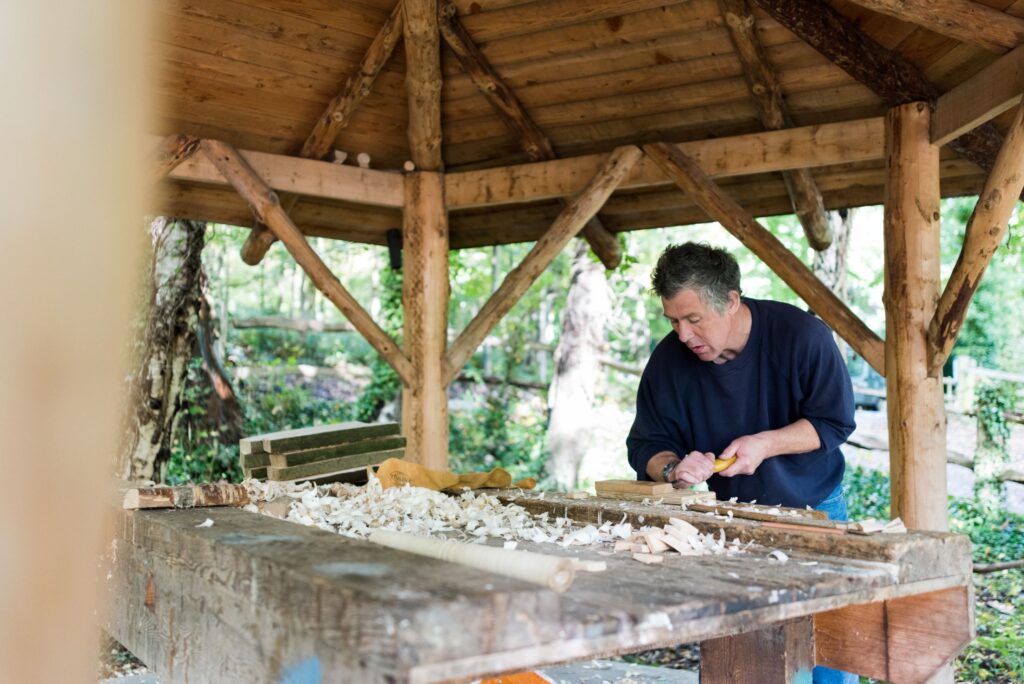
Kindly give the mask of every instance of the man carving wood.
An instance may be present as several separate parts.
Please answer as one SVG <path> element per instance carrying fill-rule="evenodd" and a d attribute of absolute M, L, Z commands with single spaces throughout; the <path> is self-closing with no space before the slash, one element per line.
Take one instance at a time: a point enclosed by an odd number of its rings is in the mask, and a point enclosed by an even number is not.
<path fill-rule="evenodd" d="M 739 266 L 730 253 L 701 243 L 671 245 L 663 252 L 652 275 L 653 289 L 660 299 L 673 331 L 658 343 L 644 371 L 638 391 L 636 416 L 627 440 L 629 461 L 640 480 L 668 481 L 682 488 L 705 481 L 721 501 L 736 497 L 739 501 L 824 510 L 834 519 L 848 518 L 842 484 L 845 462 L 839 447 L 855 428 L 851 381 L 831 332 L 823 322 L 789 304 L 741 297 Z M 815 683 L 857 681 L 852 675 L 819 667 L 814 672 Z M 715 473 L 717 462 L 736 458 L 729 466 Z"/>

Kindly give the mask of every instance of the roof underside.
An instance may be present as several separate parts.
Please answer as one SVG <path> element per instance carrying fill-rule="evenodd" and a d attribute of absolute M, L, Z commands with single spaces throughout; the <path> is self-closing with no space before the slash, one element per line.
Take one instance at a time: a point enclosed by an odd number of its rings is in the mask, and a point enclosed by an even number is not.
<path fill-rule="evenodd" d="M 461 23 L 563 157 L 608 151 L 624 143 L 689 141 L 764 130 L 715 0 L 455 0 Z M 221 139 L 243 149 L 296 156 L 317 119 L 359 62 L 395 4 L 394 0 L 339 2 L 284 0 L 262 4 L 245 0 L 163 0 L 157 4 L 163 22 L 154 51 L 160 101 L 158 134 L 182 133 Z M 888 109 L 881 99 L 766 15 L 755 10 L 758 35 L 779 78 L 790 115 L 797 126 L 878 116 Z M 442 93 L 443 158 L 447 170 L 495 167 L 529 161 L 515 138 L 442 43 L 444 82 Z M 839 0 L 829 3 L 874 40 L 911 60 L 942 91 L 950 90 L 996 59 L 998 55 Z M 369 153 L 373 169 L 399 169 L 409 157 L 403 50 L 400 44 L 347 127 L 337 137 L 334 148 L 347 152 L 351 164 L 358 152 Z M 537 239 L 558 213 L 558 204 L 550 202 L 451 212 L 451 246 L 460 247 Z M 291 211 L 295 223 L 311 234 L 383 244 L 385 230 L 402 224 L 397 211 L 305 198 Z M 706 215 L 676 189 L 616 192 L 600 214 L 611 232 L 707 221 Z M 813 173 L 828 209 L 882 203 L 884 180 L 882 161 L 814 169 Z M 231 188 L 173 182 L 164 211 L 181 216 L 250 226 L 252 214 Z M 790 200 L 780 174 L 765 174 L 722 180 L 720 185 L 756 216 L 791 213 Z M 942 195 L 978 194 L 985 178 L 977 166 L 943 150 Z M 1024 16 L 1024 1 L 986 0 L 984 5 Z M 995 122 L 1004 129 L 1010 113 Z"/>

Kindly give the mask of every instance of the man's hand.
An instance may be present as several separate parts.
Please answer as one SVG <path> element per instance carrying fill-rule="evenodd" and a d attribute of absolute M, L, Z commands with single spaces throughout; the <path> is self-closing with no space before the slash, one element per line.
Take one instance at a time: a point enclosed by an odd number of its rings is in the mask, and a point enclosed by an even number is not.
<path fill-rule="evenodd" d="M 705 481 L 713 474 L 715 455 L 708 452 L 704 453 L 693 451 L 684 457 L 676 467 L 672 475 L 678 488 L 693 485 Z"/>
<path fill-rule="evenodd" d="M 773 455 L 770 440 L 764 436 L 764 432 L 740 437 L 734 440 L 721 452 L 719 459 L 726 460 L 734 456 L 737 460 L 719 474 L 724 477 L 731 477 L 737 475 L 746 475 L 753 474 L 762 462 L 767 458 Z"/>

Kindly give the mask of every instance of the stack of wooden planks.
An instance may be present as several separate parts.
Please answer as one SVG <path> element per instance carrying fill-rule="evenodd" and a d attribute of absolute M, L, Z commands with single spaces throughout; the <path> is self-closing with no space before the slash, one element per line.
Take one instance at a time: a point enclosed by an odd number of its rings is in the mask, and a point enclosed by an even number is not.
<path fill-rule="evenodd" d="M 367 467 L 377 465 L 390 458 L 403 458 L 405 443 L 397 423 L 370 424 L 353 421 L 349 422 L 277 432 L 245 438 L 240 441 L 240 461 L 246 478 L 268 479 L 274 481 L 296 481 L 307 480 L 326 481 L 343 480 L 364 473 Z"/>

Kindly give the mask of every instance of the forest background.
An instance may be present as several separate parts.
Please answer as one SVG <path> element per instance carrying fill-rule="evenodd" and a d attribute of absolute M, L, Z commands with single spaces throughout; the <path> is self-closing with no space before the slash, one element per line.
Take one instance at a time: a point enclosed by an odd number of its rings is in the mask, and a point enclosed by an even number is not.
<path fill-rule="evenodd" d="M 156 219 L 150 229 L 154 251 L 139 307 L 135 371 L 128 379 L 124 460 L 149 459 L 152 477 L 169 482 L 239 480 L 238 440 L 241 436 L 346 420 L 396 420 L 400 384 L 392 371 L 316 289 L 284 249 L 275 245 L 257 267 L 245 265 L 238 255 L 248 231 L 233 227 Z M 457 472 L 504 466 L 515 478 L 534 476 L 547 488 L 586 488 L 599 479 L 634 476 L 626 461 L 624 440 L 632 420 L 639 373 L 656 343 L 671 330 L 648 283 L 657 255 L 669 244 L 693 240 L 727 248 L 740 262 L 744 295 L 806 306 L 771 270 L 716 223 L 621 234 L 625 259 L 615 271 L 605 271 L 580 241 L 565 250 L 494 330 L 450 388 L 450 467 Z M 952 529 L 972 536 L 977 564 L 1024 558 L 1024 518 L 1010 511 L 1015 486 L 996 477 L 1007 466 L 1022 465 L 1024 382 L 981 381 L 970 404 L 951 416 L 951 430 L 967 428 L 975 468 L 969 486 L 950 499 Z M 882 210 L 871 206 L 833 217 L 839 238 L 829 264 L 813 255 L 794 216 L 778 217 L 762 221 L 795 255 L 816 271 L 876 333 L 884 338 Z M 1024 374 L 1024 249 L 1019 211 L 1011 221 L 1009 236 L 984 276 L 953 354 L 1011 376 Z M 958 681 L 1012 681 L 1024 679 L 1024 568 L 976 576 L 979 638 L 958 661 Z M 385 330 L 401 339 L 401 274 L 387 248 L 313 238 L 310 242 L 331 269 Z M 520 244 L 451 252 L 449 330 L 458 333 L 532 245 Z M 887 462 L 849 446 L 846 484 L 852 517 L 888 517 Z M 956 260 L 974 199 L 943 201 L 942 274 L 947 277 Z M 856 383 L 880 390 L 885 384 L 841 343 Z M 884 413 L 861 412 L 857 422 L 884 426 Z"/>

